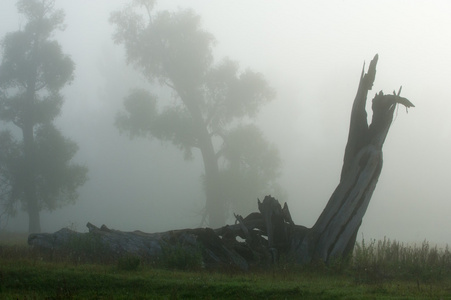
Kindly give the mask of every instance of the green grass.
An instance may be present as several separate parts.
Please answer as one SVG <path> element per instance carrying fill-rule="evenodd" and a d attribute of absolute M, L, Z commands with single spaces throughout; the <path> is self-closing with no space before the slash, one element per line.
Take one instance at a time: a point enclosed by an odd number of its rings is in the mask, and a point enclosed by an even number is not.
<path fill-rule="evenodd" d="M 97 263 L 75 260 L 70 255 L 42 253 L 27 247 L 25 243 L 13 244 L 0 242 L 0 299 L 451 299 L 451 269 L 448 249 L 438 249 L 425 243 L 417 247 L 409 246 L 387 240 L 367 243 L 363 242 L 358 244 L 354 255 L 349 263 L 337 261 L 328 266 L 320 263 L 302 267 L 283 263 L 267 270 L 255 270 L 247 273 L 230 270 L 209 271 L 205 270 L 189 271 L 164 268 L 138 259 L 132 256 L 113 261 Z"/>
<path fill-rule="evenodd" d="M 365 281 L 375 281 L 395 279 L 401 279 L 428 282 L 440 281 L 446 278 L 451 278 L 451 253 L 447 245 L 444 249 L 440 249 L 436 246 L 432 247 L 425 241 L 420 245 L 405 245 L 402 243 L 386 239 L 379 241 L 372 240 L 368 245 L 364 240 L 360 243 L 356 244 L 352 261 L 352 266 L 355 276 Z"/>

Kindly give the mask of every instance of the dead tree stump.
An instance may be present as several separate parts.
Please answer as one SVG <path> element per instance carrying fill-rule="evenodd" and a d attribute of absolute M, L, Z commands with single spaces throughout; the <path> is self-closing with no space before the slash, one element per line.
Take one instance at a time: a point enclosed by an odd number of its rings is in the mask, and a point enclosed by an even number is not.
<path fill-rule="evenodd" d="M 372 88 L 375 78 L 378 55 L 371 61 L 367 74 L 364 67 L 352 109 L 348 139 L 345 151 L 340 181 L 320 216 L 312 228 L 308 228 L 294 224 L 286 202 L 283 207 L 276 199 L 267 195 L 262 202 L 258 199 L 258 210 L 244 218 L 236 214 L 236 223 L 213 230 L 209 228 L 187 229 L 159 233 L 125 232 L 109 229 L 104 225 L 100 228 L 88 223 L 89 234 L 96 236 L 106 248 L 116 255 L 132 254 L 157 259 L 165 254 L 162 249 L 181 246 L 187 249 L 201 249 L 204 267 L 230 267 L 245 270 L 254 265 L 266 265 L 276 262 L 281 254 L 290 256 L 302 264 L 317 260 L 328 262 L 335 257 L 347 256 L 352 253 L 358 231 L 382 170 L 383 158 L 382 148 L 392 122 L 395 109 L 398 104 L 403 104 L 406 108 L 415 107 L 410 101 L 400 96 L 401 89 L 392 95 L 385 95 L 381 90 L 372 100 L 373 117 L 370 126 L 367 120 L 366 105 L 368 93 Z M 65 229 L 51 234 L 30 234 L 29 244 L 36 247 L 59 250 L 75 236 L 84 235 Z"/>

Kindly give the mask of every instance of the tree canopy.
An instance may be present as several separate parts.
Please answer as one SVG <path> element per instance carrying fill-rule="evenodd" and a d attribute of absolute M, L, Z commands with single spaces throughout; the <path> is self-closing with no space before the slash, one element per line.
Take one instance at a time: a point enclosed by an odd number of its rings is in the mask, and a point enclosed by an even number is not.
<path fill-rule="evenodd" d="M 265 140 L 262 133 L 252 122 L 252 118 L 256 116 L 261 106 L 274 99 L 275 94 L 261 74 L 250 70 L 241 70 L 238 63 L 227 58 L 215 63 L 213 52 L 215 40 L 212 34 L 202 29 L 200 17 L 190 10 L 166 11 L 154 12 L 154 1 L 136 1 L 111 15 L 111 21 L 116 27 L 113 41 L 124 46 L 126 51 L 127 62 L 132 65 L 148 79 L 150 88 L 155 88 L 155 83 L 171 91 L 172 97 L 164 100 L 153 90 L 133 89 L 124 100 L 125 110 L 118 115 L 117 127 L 133 136 L 152 137 L 172 143 L 184 152 L 186 158 L 192 157 L 192 149 L 199 149 L 204 163 L 204 186 L 206 194 L 206 212 L 210 226 L 224 225 L 230 205 L 236 207 L 267 193 L 277 188 L 276 179 L 279 173 L 280 161 L 276 147 Z"/>

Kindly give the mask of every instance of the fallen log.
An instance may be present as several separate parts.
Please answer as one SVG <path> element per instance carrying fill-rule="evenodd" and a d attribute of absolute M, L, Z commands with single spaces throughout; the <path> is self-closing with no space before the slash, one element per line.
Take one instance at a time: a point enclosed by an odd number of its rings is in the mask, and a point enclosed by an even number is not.
<path fill-rule="evenodd" d="M 266 215 L 273 215 L 274 226 L 266 227 L 262 213 L 253 213 L 245 218 L 237 215 L 237 224 L 225 226 L 215 230 L 208 228 L 186 229 L 169 231 L 161 233 L 146 233 L 139 231 L 127 232 L 111 229 L 104 225 L 99 228 L 88 222 L 88 233 L 81 233 L 65 228 L 53 233 L 30 234 L 28 240 L 29 245 L 39 248 L 63 251 L 81 242 L 90 249 L 94 248 L 101 249 L 102 253 L 110 257 L 119 258 L 129 254 L 155 261 L 164 259 L 165 251 L 171 253 L 176 249 L 182 249 L 186 252 L 198 252 L 202 259 L 201 266 L 208 268 L 234 268 L 247 271 L 251 265 L 259 265 L 271 263 L 275 259 L 271 253 L 271 248 L 278 249 L 282 246 L 287 249 L 289 233 L 293 228 L 293 224 L 287 223 L 280 213 L 282 210 L 278 201 L 270 196 L 266 196 L 261 204 Z M 267 238 L 269 232 L 277 233 L 284 232 L 283 239 L 277 234 L 276 243 L 270 245 Z M 275 210 L 271 211 L 272 206 Z"/>

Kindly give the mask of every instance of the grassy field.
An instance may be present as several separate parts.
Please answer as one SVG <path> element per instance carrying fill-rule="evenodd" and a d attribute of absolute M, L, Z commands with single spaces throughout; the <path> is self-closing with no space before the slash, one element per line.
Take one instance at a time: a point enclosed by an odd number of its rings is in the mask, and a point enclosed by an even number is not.
<path fill-rule="evenodd" d="M 83 261 L 70 254 L 42 253 L 29 248 L 21 238 L 0 236 L 0 299 L 451 299 L 451 256 L 447 248 L 441 250 L 424 243 L 418 246 L 408 246 L 387 240 L 358 243 L 353 259 L 346 263 L 337 261 L 328 266 L 318 264 L 302 267 L 283 263 L 265 270 L 256 270 L 245 273 L 234 270 L 209 271 L 200 269 L 196 271 L 186 271 L 170 269 L 129 258 L 122 260 L 99 263 Z"/>

